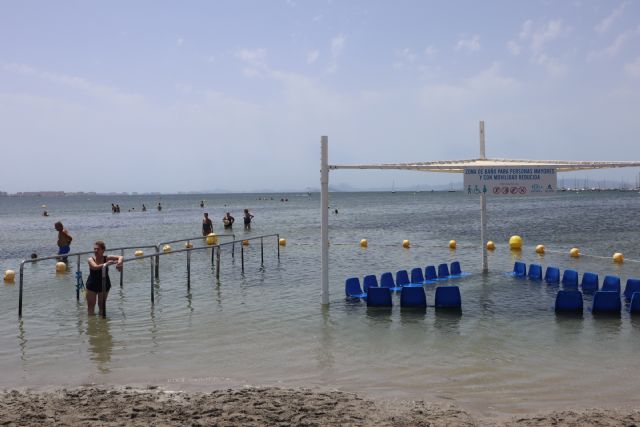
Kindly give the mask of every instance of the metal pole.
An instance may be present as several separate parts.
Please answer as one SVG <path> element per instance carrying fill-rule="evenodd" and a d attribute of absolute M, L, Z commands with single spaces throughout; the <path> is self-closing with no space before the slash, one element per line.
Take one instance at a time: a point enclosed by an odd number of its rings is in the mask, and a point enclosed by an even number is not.
<path fill-rule="evenodd" d="M 487 228 L 487 218 L 486 195 L 483 191 L 481 194 L 481 231 L 482 259 L 482 269 L 483 273 L 488 273 L 488 256 L 486 244 Z M 480 159 L 486 159 L 485 148 L 485 140 L 484 121 L 480 121 L 479 129 L 480 137 Z"/>
<path fill-rule="evenodd" d="M 212 246 L 211 253 L 211 265 L 214 266 L 214 258 L 215 250 L 215 246 Z"/>
<path fill-rule="evenodd" d="M 276 235 L 277 239 L 277 253 L 278 261 L 280 258 L 280 239 L 279 234 Z"/>
<path fill-rule="evenodd" d="M 151 273 L 150 278 L 151 276 L 150 285 L 150 292 L 152 306 L 154 303 L 154 288 L 153 290 L 154 284 L 154 257 L 150 257 L 150 271 Z M 155 257 L 158 258 L 158 256 Z"/>
<path fill-rule="evenodd" d="M 77 258 L 77 262 L 76 281 L 76 300 L 79 301 L 80 294 L 79 281 L 81 280 L 80 261 L 80 255 L 78 255 Z"/>
<path fill-rule="evenodd" d="M 329 167 L 328 161 L 328 136 L 321 136 L 321 175 L 320 179 L 321 187 L 321 271 L 321 305 L 329 305 L 329 289 L 328 282 L 329 257 L 328 247 L 329 243 L 328 226 L 328 206 L 329 208 L 328 195 Z"/>
<path fill-rule="evenodd" d="M 102 293 L 101 291 L 102 297 L 100 302 L 100 306 L 101 316 L 106 319 L 106 271 L 108 267 L 108 266 L 107 262 L 105 262 L 102 267 Z"/>
<path fill-rule="evenodd" d="M 232 259 L 235 259 L 235 242 L 236 238 L 235 237 L 235 233 L 232 233 L 232 240 L 233 238 L 232 247 Z"/>
<path fill-rule="evenodd" d="M 22 310 L 23 290 L 23 276 L 24 260 L 20 265 L 20 275 L 19 296 L 19 318 L 23 317 L 22 316 Z"/>
<path fill-rule="evenodd" d="M 216 278 L 219 279 L 220 275 L 220 254 L 221 250 L 220 246 L 217 247 L 216 266 Z"/>
<path fill-rule="evenodd" d="M 187 254 L 187 281 L 188 291 L 190 288 L 190 271 L 191 251 L 188 251 Z"/>
<path fill-rule="evenodd" d="M 261 267 L 264 267 L 264 256 L 263 241 L 263 237 L 260 238 L 261 242 Z"/>
<path fill-rule="evenodd" d="M 158 254 L 155 258 L 155 278 L 158 279 L 159 279 L 159 260 L 160 258 Z M 156 246 L 156 253 L 159 253 L 160 251 L 160 250 L 159 246 Z"/>
<path fill-rule="evenodd" d="M 241 244 L 241 270 L 243 274 L 244 272 L 244 245 Z"/>
<path fill-rule="evenodd" d="M 78 255 L 77 258 L 77 271 L 80 272 L 80 255 Z"/>
<path fill-rule="evenodd" d="M 120 272 L 120 286 L 122 289 L 123 285 L 123 275 L 124 267 Z M 124 249 L 121 249 L 121 255 L 124 259 Z"/>

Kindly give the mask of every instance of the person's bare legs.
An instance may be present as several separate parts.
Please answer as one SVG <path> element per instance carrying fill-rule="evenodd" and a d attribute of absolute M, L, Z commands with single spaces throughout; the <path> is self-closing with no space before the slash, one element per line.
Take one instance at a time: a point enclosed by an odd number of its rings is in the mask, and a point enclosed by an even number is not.
<path fill-rule="evenodd" d="M 104 304 L 106 304 L 106 301 L 108 296 L 108 292 L 101 292 L 97 294 L 97 296 L 99 309 L 101 313 L 101 315 L 104 311 Z"/>
<path fill-rule="evenodd" d="M 87 304 L 88 315 L 95 315 L 95 306 L 97 297 L 97 293 L 89 290 L 87 288 L 86 292 L 86 296 Z"/>

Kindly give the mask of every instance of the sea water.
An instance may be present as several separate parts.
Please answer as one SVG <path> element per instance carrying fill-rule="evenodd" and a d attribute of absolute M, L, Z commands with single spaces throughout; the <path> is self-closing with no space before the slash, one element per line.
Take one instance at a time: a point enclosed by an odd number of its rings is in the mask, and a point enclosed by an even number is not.
<path fill-rule="evenodd" d="M 640 218 L 640 194 L 629 192 L 558 193 L 550 196 L 488 199 L 488 236 L 498 247 L 489 254 L 490 273 L 481 275 L 480 202 L 477 196 L 444 192 L 401 192 L 393 193 L 331 193 L 330 198 L 330 306 L 320 305 L 320 202 L 318 194 L 267 194 L 134 196 L 0 197 L 0 270 L 18 269 L 20 261 L 34 252 L 41 257 L 55 254 L 57 236 L 52 224 L 60 219 L 73 237 L 72 252 L 91 250 L 94 240 L 104 240 L 108 247 L 147 245 L 201 235 L 202 212 L 209 212 L 216 233 L 223 234 L 222 217 L 228 211 L 237 218 L 233 231 L 238 239 L 277 233 L 288 241 L 278 256 L 276 236 L 263 239 L 263 265 L 259 238 L 244 249 L 244 274 L 241 267 L 240 246 L 222 248 L 219 280 L 211 263 L 210 249 L 192 253 L 190 283 L 187 287 L 186 253 L 162 256 L 158 281 L 151 282 L 149 259 L 126 262 L 122 288 L 116 270 L 111 268 L 112 287 L 107 306 L 107 318 L 88 317 L 83 301 L 76 302 L 75 284 L 76 256 L 70 259 L 70 272 L 56 275 L 53 260 L 25 265 L 23 317 L 18 319 L 18 281 L 0 286 L 0 384 L 1 388 L 64 386 L 87 384 L 155 384 L 171 389 L 204 389 L 257 385 L 330 387 L 386 399 L 419 399 L 450 402 L 484 414 L 503 414 L 562 407 L 621 406 L 638 402 L 640 320 L 623 309 L 620 317 L 594 317 L 589 310 L 593 298 L 585 294 L 584 316 L 556 316 L 553 307 L 558 287 L 509 277 L 515 260 L 599 273 L 601 282 L 606 274 L 640 279 Z M 344 279 L 457 261 L 470 276 L 450 281 L 460 286 L 463 307 L 461 315 L 434 311 L 434 285 L 425 286 L 429 306 L 425 312 L 401 310 L 396 295 L 392 311 L 368 309 L 363 301 L 347 301 L 344 294 Z M 524 237 L 523 251 L 511 253 L 506 242 L 513 233 Z M 243 231 L 242 210 L 248 207 L 255 216 L 251 231 Z M 628 261 L 616 265 L 610 258 L 614 252 L 623 252 Z M 571 247 L 578 247 L 584 255 L 576 259 L 567 256 Z M 533 252 L 536 244 L 544 244 L 548 252 L 542 256 Z M 88 255 L 82 255 L 81 268 L 86 281 Z M 121 214 L 111 214 L 111 202 L 120 204 Z M 452 238 L 459 244 L 454 252 L 447 247 Z M 400 246 L 403 239 L 411 240 L 410 250 Z M 368 239 L 369 248 L 358 247 L 362 238 Z M 51 216 L 42 217 L 43 203 Z M 206 245 L 198 238 L 194 246 Z M 154 208 L 161 201 L 162 212 Z"/>

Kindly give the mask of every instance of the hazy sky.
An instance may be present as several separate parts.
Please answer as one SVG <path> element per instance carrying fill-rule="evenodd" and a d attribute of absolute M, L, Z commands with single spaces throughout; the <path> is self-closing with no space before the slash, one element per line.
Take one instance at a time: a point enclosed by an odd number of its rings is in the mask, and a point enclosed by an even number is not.
<path fill-rule="evenodd" d="M 0 191 L 66 190 L 71 191 L 142 191 L 302 189 L 319 186 L 319 136 L 328 134 L 331 164 L 446 160 L 478 157 L 478 120 L 485 120 L 488 157 L 588 160 L 640 160 L 640 1 L 325 1 L 6 1 L 0 1 Z M 338 171 L 331 174 L 332 184 L 349 183 L 357 187 L 427 185 L 462 180 L 460 175 L 379 171 L 356 172 Z M 636 182 L 637 169 L 608 171 L 604 176 Z"/>

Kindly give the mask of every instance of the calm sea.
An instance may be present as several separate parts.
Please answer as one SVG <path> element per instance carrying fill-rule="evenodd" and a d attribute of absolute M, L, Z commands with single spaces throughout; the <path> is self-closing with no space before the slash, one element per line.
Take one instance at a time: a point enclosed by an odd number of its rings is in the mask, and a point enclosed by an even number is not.
<path fill-rule="evenodd" d="M 20 260 L 35 252 L 42 257 L 56 252 L 54 222 L 61 219 L 73 237 L 72 251 L 90 250 L 95 239 L 104 240 L 108 247 L 146 245 L 199 235 L 204 210 L 213 218 L 216 233 L 222 233 L 221 217 L 228 210 L 237 218 L 235 232 L 238 239 L 276 233 L 288 240 L 278 261 L 275 236 L 264 240 L 264 267 L 257 240 L 245 249 L 245 274 L 241 270 L 239 249 L 222 251 L 220 277 L 216 280 L 209 251 L 194 252 L 191 264 L 191 288 L 187 288 L 186 255 L 176 254 L 162 257 L 159 281 L 154 284 L 155 305 L 151 302 L 149 260 L 126 263 L 122 288 L 113 269 L 107 319 L 87 317 L 84 304 L 76 302 L 74 270 L 56 276 L 53 260 L 25 266 L 23 319 L 18 319 L 18 283 L 0 285 L 0 388 L 40 387 L 95 383 L 118 384 L 157 384 L 172 389 L 206 389 L 253 384 L 288 386 L 328 386 L 381 398 L 448 401 L 488 415 L 570 406 L 619 406 L 638 402 L 640 319 L 624 311 L 619 318 L 594 318 L 586 307 L 583 317 L 556 317 L 553 307 L 557 287 L 505 277 L 516 259 L 550 265 L 607 275 L 640 278 L 640 220 L 640 194 L 631 192 L 565 193 L 545 197 L 489 198 L 489 237 L 498 247 L 489 257 L 490 274 L 481 275 L 479 200 L 461 193 L 390 193 L 334 193 L 330 199 L 330 306 L 325 310 L 320 306 L 319 194 L 263 194 L 148 196 L 0 197 L 0 270 L 18 269 Z M 456 281 L 462 290 L 463 308 L 461 316 L 438 313 L 430 306 L 425 313 L 369 310 L 363 302 L 344 301 L 345 278 L 458 260 L 471 275 Z M 506 242 L 512 234 L 521 234 L 526 245 L 520 254 L 510 253 Z M 256 217 L 251 232 L 242 231 L 242 208 L 249 208 Z M 628 259 L 623 265 L 613 264 L 611 254 L 620 251 Z M 587 256 L 572 260 L 567 253 L 574 246 Z M 533 253 L 536 244 L 544 244 L 549 251 L 543 257 Z M 111 202 L 121 205 L 121 214 L 111 214 Z M 458 249 L 450 252 L 446 243 L 457 239 Z M 434 288 L 427 288 L 428 303 L 433 306 Z M 367 250 L 358 246 L 362 237 L 370 241 Z M 403 238 L 412 241 L 411 249 L 401 248 Z M 88 270 L 85 255 L 80 268 L 86 276 Z M 161 213 L 153 209 L 159 200 L 163 206 Z M 51 216 L 41 216 L 43 203 Z M 150 210 L 141 213 L 143 202 Z M 592 300 L 585 295 L 585 308 Z"/>

